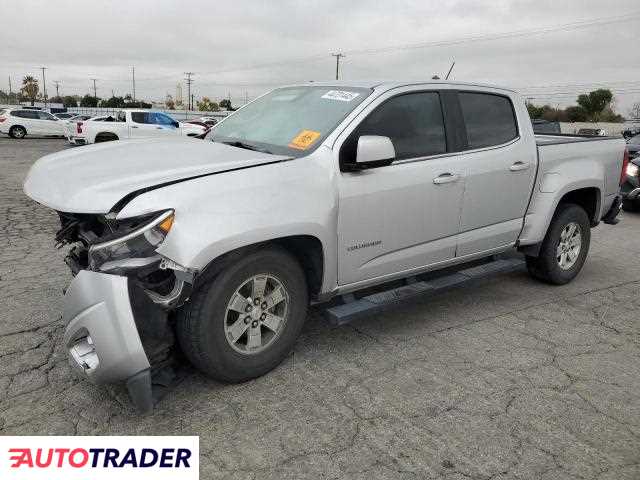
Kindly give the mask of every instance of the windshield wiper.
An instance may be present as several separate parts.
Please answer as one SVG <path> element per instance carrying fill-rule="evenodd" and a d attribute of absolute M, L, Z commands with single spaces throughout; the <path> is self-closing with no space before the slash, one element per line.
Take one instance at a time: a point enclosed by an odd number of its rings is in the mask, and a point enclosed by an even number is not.
<path fill-rule="evenodd" d="M 272 154 L 270 153 L 273 153 L 268 150 L 260 148 L 254 145 L 246 143 L 239 141 L 224 141 L 219 143 L 221 143 L 231 146 L 241 148 L 253 151 L 257 151 L 263 153 Z"/>

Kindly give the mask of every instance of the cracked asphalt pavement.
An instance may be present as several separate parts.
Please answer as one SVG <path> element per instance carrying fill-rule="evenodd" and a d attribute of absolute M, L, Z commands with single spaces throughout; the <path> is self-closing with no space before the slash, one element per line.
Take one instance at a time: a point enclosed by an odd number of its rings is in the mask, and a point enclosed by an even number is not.
<path fill-rule="evenodd" d="M 342 327 L 332 327 L 314 310 L 294 351 L 278 369 L 249 383 L 224 386 L 193 371 L 161 401 L 150 416 L 137 416 L 121 387 L 97 387 L 71 373 L 62 347 L 62 292 L 71 278 L 60 251 L 53 249 L 56 214 L 32 202 L 22 192 L 22 183 L 30 165 L 42 155 L 67 148 L 63 140 L 30 139 L 18 141 L 1 138 L 0 153 L 0 435 L 68 435 L 200 435 L 201 478 L 260 479 L 306 478 L 395 479 L 563 479 L 638 480 L 640 471 L 640 214 L 624 213 L 618 226 L 599 225 L 593 232 L 590 256 L 580 276 L 571 284 L 556 288 L 536 282 L 521 271 L 493 276 L 481 284 L 451 290 L 439 296 L 415 301 Z"/>

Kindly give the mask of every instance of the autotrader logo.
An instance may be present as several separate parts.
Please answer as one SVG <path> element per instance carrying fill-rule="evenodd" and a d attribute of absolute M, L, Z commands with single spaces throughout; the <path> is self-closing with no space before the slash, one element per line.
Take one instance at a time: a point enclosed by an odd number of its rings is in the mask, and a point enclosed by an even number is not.
<path fill-rule="evenodd" d="M 120 479 L 139 477 L 140 473 L 151 474 L 153 479 L 199 479 L 199 446 L 198 437 L 141 437 L 129 436 L 93 437 L 0 437 L 3 455 L 0 473 L 0 478 L 43 479 L 53 480 L 57 478 L 67 480 L 93 478 L 91 479 L 112 478 L 116 473 Z"/>

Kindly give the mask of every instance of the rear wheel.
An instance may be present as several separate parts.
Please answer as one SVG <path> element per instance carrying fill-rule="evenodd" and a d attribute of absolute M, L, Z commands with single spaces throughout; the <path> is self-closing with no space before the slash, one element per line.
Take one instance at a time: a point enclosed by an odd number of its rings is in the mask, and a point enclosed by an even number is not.
<path fill-rule="evenodd" d="M 11 137 L 15 139 L 20 139 L 24 138 L 27 134 L 27 132 L 25 128 L 21 126 L 13 126 L 9 131 L 10 138 Z"/>
<path fill-rule="evenodd" d="M 97 135 L 95 139 L 95 143 L 98 143 L 110 141 L 114 141 L 119 140 L 118 136 L 114 134 L 110 133 L 101 133 Z"/>
<path fill-rule="evenodd" d="M 574 279 L 583 267 L 590 246 L 590 224 L 588 216 L 583 208 L 574 204 L 564 204 L 559 206 L 550 225 L 540 250 L 538 257 L 527 256 L 526 261 L 529 273 L 535 278 L 545 282 L 558 285 L 565 284 Z"/>
<path fill-rule="evenodd" d="M 241 382 L 264 374 L 277 366 L 290 352 L 304 323 L 308 302 L 308 294 L 305 276 L 298 262 L 284 250 L 276 248 L 258 250 L 245 256 L 219 273 L 214 279 L 200 287 L 194 294 L 190 302 L 179 312 L 176 328 L 180 346 L 189 360 L 204 373 L 218 380 L 230 382 Z"/>

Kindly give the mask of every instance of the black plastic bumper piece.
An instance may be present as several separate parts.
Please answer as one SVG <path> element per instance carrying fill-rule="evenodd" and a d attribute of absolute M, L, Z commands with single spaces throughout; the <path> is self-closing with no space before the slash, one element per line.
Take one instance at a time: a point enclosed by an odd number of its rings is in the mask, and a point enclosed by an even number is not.
<path fill-rule="evenodd" d="M 617 216 L 621 210 L 622 206 L 622 198 L 618 195 L 614 200 L 613 204 L 609 210 L 601 220 L 606 224 L 614 225 L 620 222 Z"/>
<path fill-rule="evenodd" d="M 139 412 L 143 414 L 149 413 L 153 410 L 154 404 L 152 389 L 151 373 L 149 369 L 140 372 L 127 379 L 126 384 L 130 399 Z"/>

